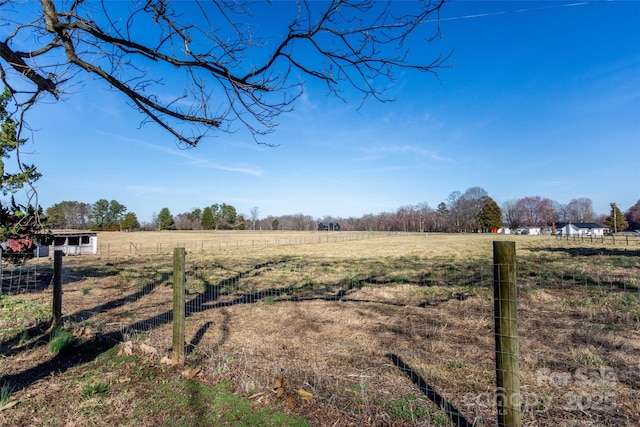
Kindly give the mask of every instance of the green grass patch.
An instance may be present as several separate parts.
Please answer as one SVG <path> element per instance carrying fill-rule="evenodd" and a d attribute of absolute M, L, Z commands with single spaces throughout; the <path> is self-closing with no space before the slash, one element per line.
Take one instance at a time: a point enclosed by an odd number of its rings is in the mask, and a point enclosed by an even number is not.
<path fill-rule="evenodd" d="M 171 416 L 163 423 L 169 426 L 184 427 L 208 425 L 223 426 L 288 426 L 295 427 L 310 426 L 309 422 L 303 418 L 293 417 L 278 411 L 273 407 L 255 407 L 249 399 L 232 392 L 231 384 L 226 382 L 213 386 L 202 384 L 193 379 L 175 381 L 168 384 L 157 385 L 153 398 L 148 408 L 155 412 L 160 411 Z"/>
<path fill-rule="evenodd" d="M 109 389 L 107 384 L 101 383 L 92 383 L 90 384 L 86 384 L 82 389 L 81 394 L 83 399 L 86 400 L 95 397 L 99 396 L 103 396 L 107 394 Z"/>
<path fill-rule="evenodd" d="M 271 305 L 275 304 L 275 298 L 272 296 L 266 296 L 263 301 L 264 305 Z"/>
<path fill-rule="evenodd" d="M 8 384 L 3 384 L 0 388 L 0 408 L 5 406 L 9 401 L 13 392 L 13 388 Z"/>
<path fill-rule="evenodd" d="M 36 320 L 47 319 L 51 317 L 51 307 L 47 304 L 21 299 L 21 298 L 9 295 L 0 295 L 0 317 L 7 321 L 26 320 Z"/>
<path fill-rule="evenodd" d="M 55 354 L 59 354 L 69 350 L 74 347 L 78 344 L 78 342 L 71 332 L 65 329 L 57 327 L 51 332 L 51 338 L 49 344 L 49 348 L 51 353 Z"/>
<path fill-rule="evenodd" d="M 381 401 L 382 406 L 386 409 L 391 417 L 398 420 L 414 420 L 421 419 L 430 414 L 431 412 L 425 400 L 412 393 L 410 393 L 395 400 L 385 400 Z"/>

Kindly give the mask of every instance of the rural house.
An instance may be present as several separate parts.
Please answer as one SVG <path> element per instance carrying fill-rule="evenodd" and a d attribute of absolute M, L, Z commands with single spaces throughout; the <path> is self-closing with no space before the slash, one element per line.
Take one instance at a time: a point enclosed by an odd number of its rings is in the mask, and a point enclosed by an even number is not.
<path fill-rule="evenodd" d="M 558 223 L 556 226 L 556 235 L 561 236 L 603 236 L 605 232 L 605 228 L 601 225 L 591 222 L 585 223 Z"/>
<path fill-rule="evenodd" d="M 340 227 L 339 223 L 335 222 L 320 222 L 318 226 L 318 231 L 340 231 Z"/>

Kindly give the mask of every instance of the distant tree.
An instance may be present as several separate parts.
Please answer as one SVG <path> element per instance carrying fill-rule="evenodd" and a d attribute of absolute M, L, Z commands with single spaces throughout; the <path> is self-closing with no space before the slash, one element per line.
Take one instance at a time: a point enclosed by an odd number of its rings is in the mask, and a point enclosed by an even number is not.
<path fill-rule="evenodd" d="M 121 222 L 120 226 L 122 230 L 132 231 L 135 230 L 140 229 L 140 224 L 135 213 L 131 212 L 127 212 L 124 216 Z"/>
<path fill-rule="evenodd" d="M 100 230 L 109 222 L 109 201 L 105 199 L 100 199 L 93 204 L 91 215 L 91 219 L 95 227 Z"/>
<path fill-rule="evenodd" d="M 256 224 L 258 220 L 259 216 L 259 208 L 256 206 L 255 206 L 251 208 L 250 213 L 250 218 L 252 226 L 252 229 L 255 230 L 256 228 Z"/>
<path fill-rule="evenodd" d="M 575 222 L 579 223 L 590 222 L 594 221 L 596 215 L 593 209 L 592 203 L 591 199 L 585 198 L 576 198 L 578 199 L 573 199 L 567 204 L 565 208 L 566 212 L 566 218 L 564 222 Z"/>
<path fill-rule="evenodd" d="M 186 212 L 178 214 L 174 216 L 174 222 L 176 230 L 198 230 L 202 229 L 200 220 L 202 211 L 199 209 L 195 209 L 190 212 Z"/>
<path fill-rule="evenodd" d="M 447 227 L 446 226 L 448 221 L 449 211 L 447 207 L 446 203 L 442 202 L 438 204 L 436 212 L 437 216 L 436 215 L 437 220 L 436 225 L 436 231 L 446 231 Z"/>
<path fill-rule="evenodd" d="M 46 209 L 45 212 L 47 216 L 47 225 L 52 228 L 60 229 L 65 228 L 67 223 L 63 206 L 62 205 L 63 202 L 51 206 Z"/>
<path fill-rule="evenodd" d="M 464 229 L 468 231 L 478 231 L 480 228 L 480 215 L 487 192 L 480 187 L 472 187 L 467 190 L 455 200 L 451 207 L 451 211 L 456 217 L 458 229 Z"/>
<path fill-rule="evenodd" d="M 502 212 L 500 208 L 496 202 L 490 197 L 486 196 L 483 204 L 482 209 L 479 215 L 480 223 L 481 228 L 485 231 L 490 231 L 493 229 L 498 229 L 502 227 Z"/>
<path fill-rule="evenodd" d="M 211 206 L 210 206 L 203 208 L 201 219 L 201 225 L 204 230 L 212 230 L 214 227 L 214 218 L 213 211 Z"/>
<path fill-rule="evenodd" d="M 523 226 L 537 226 L 541 227 L 555 223 L 556 211 L 554 208 L 554 203 L 549 199 L 538 196 L 521 198 L 517 202 L 517 208 L 520 213 Z"/>
<path fill-rule="evenodd" d="M 110 224 L 119 225 L 123 217 L 127 210 L 126 206 L 122 205 L 122 204 L 115 200 L 111 200 L 109 203 L 108 221 Z"/>
<path fill-rule="evenodd" d="M 458 205 L 458 201 L 461 197 L 461 193 L 459 191 L 455 191 L 450 193 L 447 199 L 448 219 L 446 227 L 447 231 L 459 232 L 461 227 L 461 219 L 460 210 Z"/>
<path fill-rule="evenodd" d="M 49 227 L 61 229 L 67 228 L 74 229 L 83 229 L 87 228 L 90 222 L 92 208 L 90 204 L 74 201 L 63 201 L 47 208 L 45 212 L 47 217 L 47 223 Z"/>
<path fill-rule="evenodd" d="M 271 223 L 271 229 L 274 230 L 278 230 L 280 221 L 276 218 L 277 219 L 273 219 L 273 221 Z"/>
<path fill-rule="evenodd" d="M 181 213 L 174 216 L 174 221 L 175 229 L 178 230 L 191 230 L 191 226 L 192 222 L 190 221 L 188 213 Z"/>
<path fill-rule="evenodd" d="M 105 199 L 100 199 L 93 204 L 91 214 L 90 216 L 96 230 L 111 231 L 119 230 L 122 218 L 127 209 L 124 205 L 115 200 L 108 201 Z"/>
<path fill-rule="evenodd" d="M 517 200 L 511 200 L 503 203 L 502 209 L 504 220 L 508 227 L 513 230 L 517 229 L 523 225 L 523 215 L 520 209 L 520 205 Z"/>
<path fill-rule="evenodd" d="M 174 219 L 167 207 L 161 209 L 157 216 L 156 228 L 159 230 L 169 230 L 174 229 Z"/>
<path fill-rule="evenodd" d="M 237 211 L 234 206 L 223 203 L 219 209 L 219 218 L 220 220 L 218 226 L 219 229 L 235 229 L 237 225 L 236 223 L 237 219 Z"/>
<path fill-rule="evenodd" d="M 189 219 L 192 223 L 192 229 L 202 229 L 201 222 L 202 214 L 202 210 L 199 208 L 194 208 L 189 214 Z"/>
<path fill-rule="evenodd" d="M 640 230 L 640 199 L 633 206 L 629 208 L 625 214 L 625 217 L 628 223 L 628 227 L 632 230 Z"/>
<path fill-rule="evenodd" d="M 628 228 L 629 225 L 624 215 L 615 203 L 610 204 L 611 209 L 610 214 L 604 221 L 604 225 L 608 227 L 611 231 L 615 233 L 623 231 Z"/>
<path fill-rule="evenodd" d="M 234 229 L 241 230 L 245 230 L 247 225 L 247 221 L 245 219 L 243 215 L 238 215 L 235 222 Z"/>

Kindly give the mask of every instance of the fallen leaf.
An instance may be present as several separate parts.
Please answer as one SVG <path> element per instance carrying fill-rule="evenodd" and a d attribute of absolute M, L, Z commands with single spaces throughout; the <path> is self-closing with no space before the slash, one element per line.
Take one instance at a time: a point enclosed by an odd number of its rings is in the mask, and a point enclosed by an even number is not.
<path fill-rule="evenodd" d="M 274 385 L 274 389 L 276 389 L 284 386 L 284 379 L 282 378 L 277 378 Z"/>
<path fill-rule="evenodd" d="M 1 407 L 0 406 L 0 411 L 5 411 L 3 410 L 9 409 L 15 406 L 20 402 L 16 401 L 13 401 L 11 402 L 10 402 Z"/>
<path fill-rule="evenodd" d="M 188 375 L 187 373 L 188 378 L 193 378 L 201 374 L 202 372 L 202 367 L 199 366 L 188 371 Z"/>
<path fill-rule="evenodd" d="M 248 397 L 250 400 L 255 399 L 264 395 L 266 393 L 264 392 L 260 392 L 256 393 Z"/>
<path fill-rule="evenodd" d="M 130 377 L 124 377 L 126 378 L 121 378 L 119 379 L 119 383 L 124 383 L 132 381 Z"/>
<path fill-rule="evenodd" d="M 127 341 L 122 344 L 118 352 L 119 357 L 120 356 L 125 355 L 132 355 L 133 351 L 133 345 L 131 341 Z"/>
<path fill-rule="evenodd" d="M 300 390 L 297 390 L 297 393 L 300 398 L 306 401 L 310 401 L 313 396 L 313 394 L 312 393 L 302 389 L 298 389 Z"/>
<path fill-rule="evenodd" d="M 157 354 L 157 350 L 153 347 L 150 346 L 144 343 L 140 343 L 140 348 L 145 355 L 155 355 Z"/>
<path fill-rule="evenodd" d="M 161 363 L 172 366 L 174 366 L 178 364 L 178 362 L 177 362 L 172 359 L 165 356 L 163 356 L 161 360 Z"/>
<path fill-rule="evenodd" d="M 295 399 L 293 394 L 289 393 L 287 393 L 287 402 L 288 406 L 290 409 L 294 409 L 295 407 Z"/>
<path fill-rule="evenodd" d="M 278 387 L 276 391 L 276 396 L 279 398 L 283 396 L 285 392 L 285 391 L 284 387 Z"/>

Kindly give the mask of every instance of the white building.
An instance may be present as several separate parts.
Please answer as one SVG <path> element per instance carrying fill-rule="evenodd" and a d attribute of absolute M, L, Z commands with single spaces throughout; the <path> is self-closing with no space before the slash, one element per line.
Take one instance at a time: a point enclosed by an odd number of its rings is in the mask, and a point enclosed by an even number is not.
<path fill-rule="evenodd" d="M 556 235 L 561 236 L 590 236 L 599 237 L 604 235 L 606 229 L 602 226 L 596 223 L 589 222 L 591 223 L 561 223 L 557 224 L 556 231 Z"/>
<path fill-rule="evenodd" d="M 55 250 L 61 250 L 63 254 L 69 256 L 95 254 L 97 253 L 97 233 L 78 230 L 60 230 L 52 232 L 54 236 L 54 243 L 48 247 L 48 253 L 44 254 L 41 252 L 35 256 L 48 256 L 53 254 Z"/>

